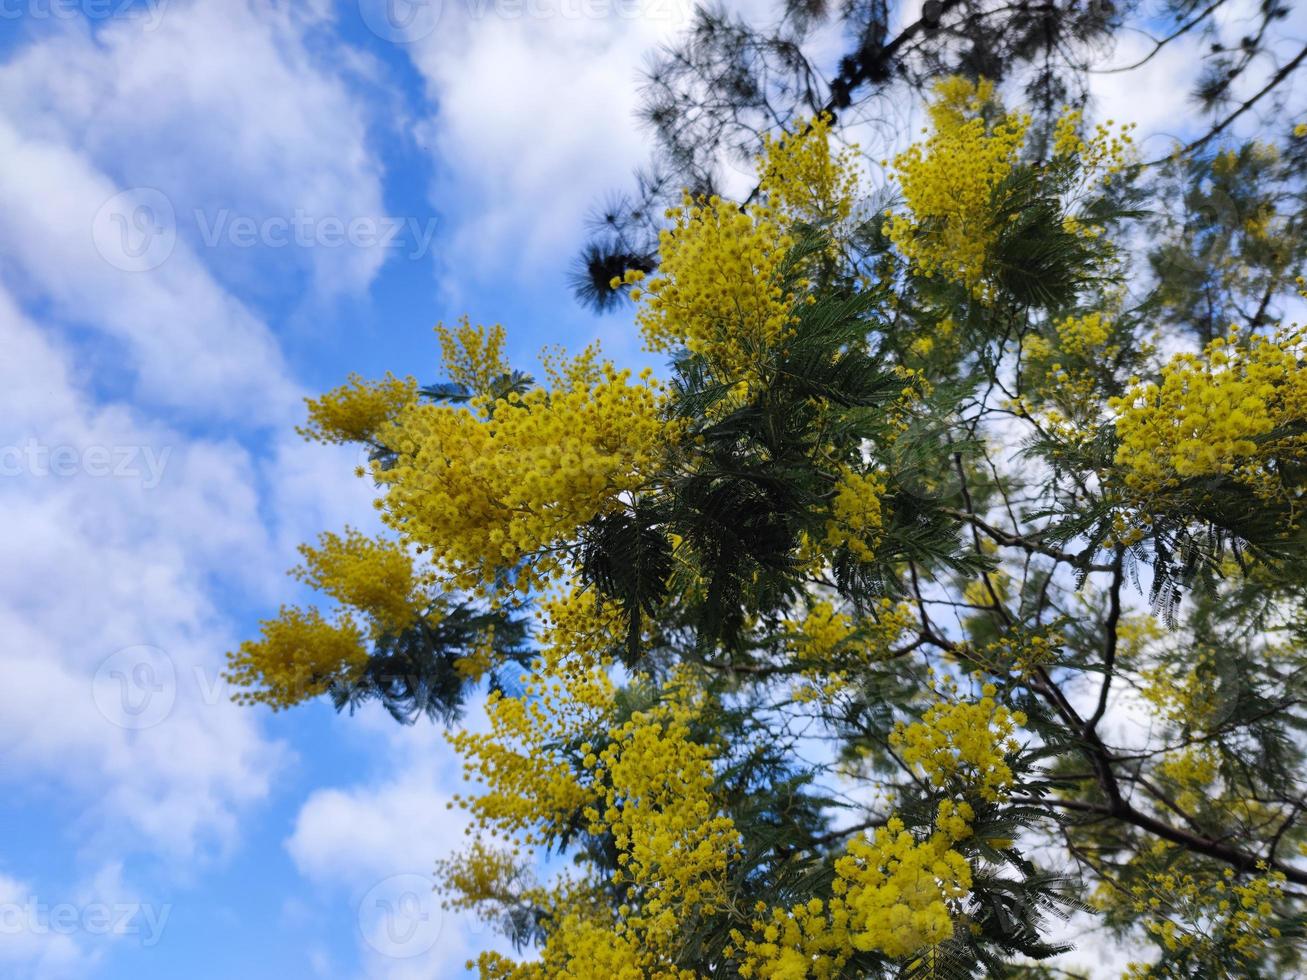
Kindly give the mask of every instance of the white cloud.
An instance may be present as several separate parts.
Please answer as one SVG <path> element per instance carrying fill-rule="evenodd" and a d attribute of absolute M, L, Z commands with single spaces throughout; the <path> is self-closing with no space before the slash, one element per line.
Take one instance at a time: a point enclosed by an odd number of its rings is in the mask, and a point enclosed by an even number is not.
<path fill-rule="evenodd" d="M 41 891 L 33 884 L 0 873 L 0 965 L 6 977 L 54 980 L 88 977 L 104 959 L 111 944 L 137 944 L 150 949 L 162 939 L 171 916 L 171 904 L 145 904 L 123 881 L 121 864 L 108 863 L 64 892 Z"/>
<path fill-rule="evenodd" d="M 385 256 L 376 250 L 313 248 L 294 250 L 207 248 L 187 216 L 221 206 L 238 215 L 379 216 L 382 172 L 367 146 L 367 114 L 346 81 L 319 62 L 318 31 L 327 5 L 198 1 L 168 4 L 151 30 L 142 22 L 100 24 L 93 38 L 83 22 L 59 22 L 0 66 L 0 399 L 0 505 L 5 509 L 7 545 L 0 557 L 0 674 L 0 738 L 7 748 L 0 782 L 11 792 L 42 785 L 61 800 L 51 839 L 73 850 L 75 867 L 101 866 L 85 889 L 131 895 L 122 868 L 154 882 L 181 883 L 239 843 L 241 823 L 267 795 L 289 752 L 262 732 L 259 713 L 233 706 L 219 677 L 224 653 L 239 640 L 232 611 L 245 605 L 270 610 L 292 590 L 283 573 L 299 540 L 367 513 L 368 486 L 352 476 L 352 454 L 303 444 L 289 429 L 301 416 L 300 395 L 272 328 L 244 297 L 274 288 L 278 301 L 297 295 L 286 276 L 312 277 L 315 298 L 366 288 Z M 15 941 L 0 942 L 0 972 L 33 976 L 88 975 L 103 946 L 26 924 Z M 114 231 L 138 232 L 129 206 L 123 230 L 104 220 L 106 203 L 140 186 L 157 187 L 176 220 L 137 257 L 115 248 Z M 58 885 L 43 873 L 31 885 L 2 879 L 5 888 L 47 892 Z M 366 58 L 350 58 L 351 74 L 372 70 Z"/>
<path fill-rule="evenodd" d="M 300 872 L 324 891 L 348 895 L 357 916 L 364 976 L 392 980 L 458 975 L 464 962 L 482 949 L 506 945 L 501 936 L 471 915 L 442 909 L 432 875 L 434 863 L 463 845 L 468 822 L 460 809 L 448 806 L 459 783 L 458 765 L 439 728 L 423 722 L 413 727 L 400 727 L 377 709 L 347 720 L 385 761 L 378 775 L 346 787 L 317 789 L 302 805 L 286 847 Z M 474 711 L 470 724 L 484 725 L 484 714 Z"/>
<path fill-rule="evenodd" d="M 139 394 L 150 400 L 200 413 L 285 418 L 294 398 L 280 355 L 268 328 L 216 284 L 183 245 L 165 263 L 147 274 L 114 268 L 97 253 L 91 232 L 96 213 L 117 189 L 71 148 L 24 137 L 0 116 L 0 253 L 21 276 L 15 284 L 25 298 L 47 300 L 65 323 L 102 332 L 112 342 L 114 355 L 98 368 L 121 376 L 125 369 L 136 374 Z M 82 383 L 100 380 L 84 376 Z"/>
<path fill-rule="evenodd" d="M 364 63 L 325 34 L 325 4 L 284 4 L 266 0 L 174 0 L 150 18 L 127 18 L 103 24 L 93 35 L 85 22 L 65 21 L 0 67 L 0 101 L 13 129 L 26 141 L 74 147 L 90 168 L 102 171 L 107 186 L 89 212 L 58 214 L 83 234 L 99 205 L 116 190 L 139 187 L 158 188 L 174 206 L 179 237 L 244 289 L 263 296 L 300 273 L 312 274 L 311 294 L 319 299 L 366 288 L 388 254 L 385 249 L 326 246 L 241 247 L 232 221 L 303 218 L 312 223 L 311 241 L 333 218 L 345 222 L 383 217 L 382 168 L 367 146 L 368 112 L 344 76 Z M 209 247 L 210 230 L 218 231 L 218 245 Z M 54 206 L 44 195 L 36 203 L 45 209 Z M 336 63 L 355 66 L 342 74 Z"/>
<path fill-rule="evenodd" d="M 650 51 L 686 23 L 692 6 L 681 0 L 657 0 L 643 16 L 586 17 L 566 14 L 589 6 L 568 0 L 543 0 L 529 7 L 542 15 L 510 16 L 514 8 L 488 0 L 484 3 L 449 2 L 437 29 L 410 47 L 411 56 L 426 80 L 436 112 L 426 137 L 446 176 L 434 190 L 436 205 L 457 214 L 450 260 L 456 282 L 467 277 L 514 279 L 544 274 L 558 281 L 582 235 L 584 215 L 603 193 L 628 187 L 632 168 L 648 160 L 649 142 L 637 123 L 639 68 Z"/>
<path fill-rule="evenodd" d="M 0 960 L 0 965 L 7 971 L 23 970 L 20 974 L 6 973 L 36 980 L 50 980 L 83 976 L 93 965 L 95 957 L 78 943 L 73 931 L 53 928 L 48 918 L 48 903 L 42 904 L 29 884 L 0 873 Z"/>
<path fill-rule="evenodd" d="M 6 779 L 40 779 L 87 794 L 83 846 L 91 848 L 109 838 L 121 850 L 190 853 L 202 840 L 231 841 L 236 811 L 265 794 L 280 751 L 260 737 L 253 716 L 234 708 L 210 687 L 231 635 L 209 596 L 215 580 L 241 578 L 227 562 L 266 567 L 273 558 L 259 517 L 247 453 L 232 444 L 184 440 L 176 430 L 141 419 L 121 405 L 97 407 L 76 393 L 74 370 L 65 355 L 0 292 L 0 336 L 9 355 L 0 366 L 0 409 L 6 421 L 0 495 L 7 517 L 8 546 L 0 557 L 0 626 L 6 638 L 2 659 L 7 683 L 0 688 L 0 737 L 8 747 Z M 109 692 L 91 684 L 98 667 L 116 651 L 144 646 L 164 651 L 156 665 L 159 704 L 171 702 L 156 724 L 136 730 L 125 727 Z M 153 488 L 122 464 L 148 448 L 166 461 Z M 99 469 L 98 448 L 110 466 Z"/>

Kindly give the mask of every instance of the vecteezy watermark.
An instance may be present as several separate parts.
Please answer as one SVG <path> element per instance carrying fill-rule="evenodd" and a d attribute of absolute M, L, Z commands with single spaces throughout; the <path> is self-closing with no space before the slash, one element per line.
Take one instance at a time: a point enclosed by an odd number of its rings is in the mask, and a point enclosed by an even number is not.
<path fill-rule="evenodd" d="M 289 246 L 335 248 L 346 246 L 357 248 L 407 249 L 406 257 L 416 259 L 426 255 L 434 240 L 437 224 L 433 217 L 422 221 L 413 217 L 359 216 L 346 220 L 336 216 L 316 217 L 298 208 L 291 217 L 273 216 L 258 219 L 221 209 L 211 216 L 197 210 L 194 217 L 201 241 L 205 247 L 231 246 L 237 248 L 269 247 L 282 248 Z"/>
<path fill-rule="evenodd" d="M 139 481 L 144 490 L 153 490 L 159 485 L 172 452 L 172 446 L 156 447 L 141 445 L 94 445 L 82 447 L 70 445 L 48 445 L 32 438 L 20 445 L 0 446 L 0 478 L 28 476 L 33 477 L 73 477 L 79 474 L 94 478 L 109 478 Z"/>
<path fill-rule="evenodd" d="M 394 43 L 410 43 L 418 41 L 430 35 L 439 23 L 442 11 L 442 0 L 358 0 L 359 11 L 369 30 L 383 40 Z"/>
<path fill-rule="evenodd" d="M 370 30 L 384 41 L 403 44 L 420 41 L 434 32 L 448 3 L 462 17 L 474 20 L 570 20 L 683 21 L 690 15 L 693 0 L 358 0 L 360 15 Z"/>
<path fill-rule="evenodd" d="M 168 0 L 0 0 L 0 20 L 26 19 L 35 21 L 84 19 L 89 20 L 122 20 L 131 19 L 143 21 L 143 30 L 152 31 L 159 25 Z"/>
<path fill-rule="evenodd" d="M 106 262 L 124 271 L 141 272 L 157 268 L 170 257 L 176 244 L 177 230 L 175 211 L 169 198 L 156 188 L 140 187 L 122 191 L 108 199 L 97 211 L 92 224 L 92 238 L 96 249 Z"/>
<path fill-rule="evenodd" d="M 330 214 L 317 215 L 300 208 L 287 215 L 255 216 L 239 214 L 225 208 L 210 213 L 196 208 L 190 215 L 195 231 L 194 243 L 204 248 L 341 248 L 402 250 L 407 258 L 420 259 L 430 252 L 437 230 L 437 218 L 368 215 L 345 217 Z M 118 192 L 99 208 L 92 223 L 92 237 L 96 250 L 107 263 L 123 271 L 142 272 L 158 268 L 174 253 L 179 231 L 179 217 L 170 199 L 157 188 L 139 187 Z"/>
<path fill-rule="evenodd" d="M 622 20 L 633 21 L 680 20 L 685 18 L 692 8 L 689 0 L 450 0 L 460 3 L 472 19 L 525 20 Z"/>
<path fill-rule="evenodd" d="M 423 954 L 433 947 L 440 935 L 443 915 L 434 894 L 432 879 L 419 874 L 406 873 L 391 876 L 377 883 L 365 894 L 358 908 L 359 927 L 364 940 L 375 950 L 386 957 L 409 958 Z"/>
<path fill-rule="evenodd" d="M 160 941 L 172 908 L 171 903 L 158 906 L 138 903 L 71 902 L 47 903 L 29 896 L 24 902 L 0 902 L 0 936 L 47 935 L 138 936 L 142 947 L 153 947 Z"/>
<path fill-rule="evenodd" d="M 174 663 L 164 650 L 148 645 L 135 645 L 118 650 L 105 659 L 96 670 L 92 684 L 93 699 L 100 713 L 112 724 L 124 729 L 141 730 L 157 726 L 171 714 L 177 695 L 177 671 Z"/>

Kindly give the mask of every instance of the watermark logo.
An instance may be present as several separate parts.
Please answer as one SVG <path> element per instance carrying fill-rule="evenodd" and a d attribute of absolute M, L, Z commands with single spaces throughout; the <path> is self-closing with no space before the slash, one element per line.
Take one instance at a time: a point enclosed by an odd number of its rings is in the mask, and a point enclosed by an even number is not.
<path fill-rule="evenodd" d="M 406 873 L 391 876 L 377 883 L 364 896 L 358 908 L 359 929 L 368 945 L 382 955 L 398 958 L 411 958 L 429 951 L 439 938 L 442 925 L 442 913 L 434 894 L 431 879 L 418 874 Z"/>
<path fill-rule="evenodd" d="M 161 21 L 168 0 L 0 0 L 0 20 L 65 21 L 79 19 L 94 21 L 117 20 L 134 20 L 142 22 L 144 31 L 155 30 Z"/>
<path fill-rule="evenodd" d="M 600 20 L 684 22 L 692 15 L 694 0 L 453 0 L 461 17 L 475 21 L 493 20 L 533 20 L 596 21 Z M 359 0 L 360 15 L 370 30 L 382 40 L 400 44 L 411 44 L 431 35 L 439 24 L 443 11 L 443 0 Z"/>
<path fill-rule="evenodd" d="M 158 906 L 138 903 L 47 903 L 30 896 L 24 902 L 0 902 L 0 936 L 35 935 L 54 935 L 133 936 L 140 937 L 140 946 L 149 948 L 158 945 L 172 909 L 171 903 Z"/>
<path fill-rule="evenodd" d="M 154 188 L 140 187 L 122 191 L 105 202 L 93 219 L 92 234 L 95 248 L 106 262 L 122 271 L 143 272 L 158 268 L 170 257 L 175 247 L 177 235 L 176 215 L 172 203 L 166 195 Z"/>
<path fill-rule="evenodd" d="M 373 33 L 383 40 L 394 43 L 411 43 L 421 40 L 434 32 L 441 18 L 443 4 L 441 0 L 359 0 L 359 9 L 364 22 Z"/>
<path fill-rule="evenodd" d="M 318 215 L 299 208 L 286 215 L 250 216 L 222 208 L 212 212 L 196 209 L 189 214 L 195 232 L 194 243 L 203 248 L 349 248 L 400 251 L 409 259 L 420 259 L 431 252 L 439 223 L 435 217 L 361 215 L 348 217 L 331 214 Z M 103 204 L 93 220 L 92 235 L 95 247 L 104 260 L 119 270 L 142 273 L 158 268 L 174 253 L 179 231 L 179 216 L 169 198 L 156 188 L 140 187 L 121 191 Z"/>
<path fill-rule="evenodd" d="M 48 445 L 30 437 L 24 444 L 0 446 L 0 477 L 55 477 L 70 478 L 80 474 L 93 478 L 107 478 L 139 481 L 144 490 L 153 490 L 159 485 L 173 449 L 167 446 L 159 448 L 141 445 L 95 445 L 80 447 L 65 444 Z"/>
<path fill-rule="evenodd" d="M 102 716 L 118 727 L 131 730 L 142 730 L 154 727 L 169 717 L 175 704 L 177 692 L 177 671 L 174 663 L 165 651 L 149 645 L 136 645 L 116 651 L 100 664 L 93 678 L 93 699 Z"/>
<path fill-rule="evenodd" d="M 428 253 L 435 237 L 437 223 L 435 218 L 419 219 L 411 217 L 377 216 L 358 216 L 347 219 L 332 215 L 318 217 L 298 208 L 289 216 L 271 216 L 258 219 L 221 209 L 211 215 L 196 210 L 194 217 L 202 245 L 211 248 L 225 246 L 240 248 L 266 247 L 335 248 L 346 246 L 361 249 L 406 249 L 407 258 L 420 258 Z"/>

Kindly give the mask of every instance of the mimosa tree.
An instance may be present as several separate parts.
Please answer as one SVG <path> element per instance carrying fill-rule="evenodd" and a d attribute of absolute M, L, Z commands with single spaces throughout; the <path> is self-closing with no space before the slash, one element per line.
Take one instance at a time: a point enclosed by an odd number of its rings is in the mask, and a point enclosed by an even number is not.
<path fill-rule="evenodd" d="M 893 162 L 891 190 L 874 195 L 851 152 L 833 152 L 824 117 L 765 141 L 759 193 L 748 203 L 686 197 L 662 233 L 655 271 L 627 270 L 614 285 L 637 301 L 636 328 L 667 370 L 632 375 L 595 349 L 546 356 L 536 377 L 505 363 L 501 328 L 439 327 L 445 377 L 352 382 L 309 403 L 307 437 L 368 445 L 384 537 L 347 529 L 304 548 L 300 575 L 334 602 L 334 613 L 288 608 L 230 657 L 242 698 L 281 709 L 321 694 L 341 708 L 379 699 L 398 719 L 441 718 L 466 765 L 470 847 L 437 867 L 449 903 L 503 925 L 523 955 L 480 957 L 481 976 L 501 978 L 1056 976 L 1043 962 L 1068 948 L 1067 917 L 1146 945 L 1131 977 L 1285 977 L 1300 969 L 1307 870 L 1306 655 L 1307 369 L 1302 331 L 1279 315 L 1302 287 L 1304 126 L 1271 143 L 1221 148 L 1145 171 L 1123 126 L 1089 127 L 1070 110 L 1037 142 L 1029 117 L 1004 109 L 990 84 L 949 77 L 935 86 L 930 132 Z M 487 690 L 488 728 L 459 729 L 459 707 Z M 1149 193 L 1176 185 L 1199 218 L 1150 204 Z M 542 871 L 546 852 L 575 858 L 564 873 Z"/>

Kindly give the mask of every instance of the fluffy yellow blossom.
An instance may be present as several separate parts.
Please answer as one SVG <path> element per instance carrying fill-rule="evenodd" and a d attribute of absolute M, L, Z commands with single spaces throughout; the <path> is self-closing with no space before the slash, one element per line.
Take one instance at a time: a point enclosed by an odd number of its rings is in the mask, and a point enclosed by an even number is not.
<path fill-rule="evenodd" d="M 1084 123 L 1082 111 L 1067 108 L 1063 112 L 1054 126 L 1053 154 L 1057 157 L 1076 157 L 1079 167 L 1086 172 L 1101 172 L 1104 177 L 1109 177 L 1122 171 L 1133 159 L 1133 139 L 1131 133 L 1136 124 L 1116 125 L 1112 119 L 1096 125 L 1092 134 L 1087 137 L 1082 134 Z"/>
<path fill-rule="evenodd" d="M 436 862 L 435 877 L 445 895 L 442 906 L 449 909 L 475 911 L 484 921 L 495 921 L 502 913 L 502 906 L 533 898 L 544 902 L 546 892 L 538 886 L 516 849 L 493 846 L 476 839 L 467 849 L 450 857 Z"/>
<path fill-rule="evenodd" d="M 488 328 L 482 325 L 472 326 L 468 317 L 463 317 L 453 330 L 440 323 L 435 329 L 440 343 L 444 368 L 450 380 L 476 394 L 485 394 L 490 391 L 494 382 L 511 370 L 503 355 L 505 331 L 499 324 Z"/>
<path fill-rule="evenodd" d="M 1090 438 L 1100 419 L 1102 410 L 1101 377 L 1105 362 L 1109 363 L 1121 353 L 1119 347 L 1109 344 L 1113 331 L 1112 322 L 1104 312 L 1096 311 L 1079 316 L 1068 316 L 1052 322 L 1049 335 L 1029 334 L 1021 340 L 1027 390 L 1033 399 L 1019 409 L 1037 416 L 1044 430 L 1069 446 L 1079 445 Z"/>
<path fill-rule="evenodd" d="M 807 284 L 802 278 L 787 282 L 786 265 L 795 242 L 789 229 L 794 222 L 835 225 L 846 222 L 854 212 L 860 185 L 854 149 L 831 154 L 829 118 L 818 117 L 788 136 L 764 136 L 763 152 L 758 159 L 761 200 L 744 208 L 716 197 L 696 201 L 686 194 L 681 206 L 667 212 L 673 224 L 660 233 L 658 274 L 630 295 L 644 302 L 637 319 L 649 349 L 664 352 L 681 346 L 704 357 L 721 380 L 750 383 L 791 331 L 798 292 Z M 645 278 L 639 272 L 630 272 L 613 283 L 638 284 Z"/>
<path fill-rule="evenodd" d="M 1218 760 L 1215 752 L 1206 747 L 1197 747 L 1166 754 L 1157 764 L 1157 772 L 1167 783 L 1176 788 L 1175 801 L 1183 810 L 1192 811 L 1200 806 L 1203 801 L 1214 794 L 1212 784 L 1218 773 Z"/>
<path fill-rule="evenodd" d="M 1176 490 L 1185 479 L 1227 475 L 1265 498 L 1292 501 L 1301 488 L 1287 485 L 1282 475 L 1286 461 L 1303 458 L 1307 438 L 1297 429 L 1307 417 L 1307 371 L 1301 338 L 1295 334 L 1274 338 L 1256 337 L 1242 345 L 1233 334 L 1228 338 L 1217 338 L 1199 355 L 1179 353 L 1163 368 L 1159 382 L 1137 383 L 1122 397 L 1108 403 L 1117 412 L 1116 429 L 1120 442 L 1114 461 L 1122 468 L 1125 486 L 1143 496 Z"/>
<path fill-rule="evenodd" d="M 809 686 L 799 689 L 798 696 L 808 699 L 839 692 L 852 676 L 888 656 L 892 646 L 914 624 L 914 615 L 909 605 L 884 598 L 872 605 L 872 616 L 855 622 L 853 617 L 824 600 L 810 601 L 803 619 L 785 621 L 784 630 L 787 645 L 802 667 L 802 675 Z"/>
<path fill-rule="evenodd" d="M 817 899 L 785 909 L 771 909 L 768 916 L 753 921 L 754 939 L 743 939 L 741 976 L 763 980 L 800 980 L 835 977 L 855 951 L 876 952 L 899 959 L 950 939 L 954 933 L 954 920 L 972 885 L 971 867 L 963 856 L 951 848 L 951 835 L 939 830 L 919 841 L 896 816 L 870 838 L 860 836 L 850 841 L 846 853 L 836 860 L 832 899 Z M 956 810 L 958 818 L 970 808 Z"/>
<path fill-rule="evenodd" d="M 740 975 L 751 980 L 806 980 L 811 977 L 821 980 L 835 976 L 854 952 L 849 926 L 849 910 L 841 898 L 827 902 L 821 899 L 796 904 L 791 908 L 772 908 L 765 918 L 754 919 L 751 924 L 754 935 L 751 939 L 737 931 L 734 937 L 741 950 Z"/>
<path fill-rule="evenodd" d="M 881 499 L 887 489 L 883 481 L 875 472 L 861 473 L 845 468 L 841 473 L 835 487 L 835 494 L 831 504 L 831 517 L 826 524 L 826 541 L 830 547 L 846 547 L 862 561 L 872 561 L 874 550 L 884 525 Z"/>
<path fill-rule="evenodd" d="M 975 819 L 974 809 L 965 801 L 955 801 L 947 798 L 939 803 L 935 823 L 936 827 L 952 841 L 959 841 L 971 836 L 973 823 Z"/>
<path fill-rule="evenodd" d="M 597 785 L 593 773 L 579 764 L 588 751 L 566 749 L 583 732 L 606 732 L 613 707 L 614 687 L 603 670 L 542 670 L 529 681 L 521 698 L 492 692 L 485 705 L 490 727 L 486 732 L 457 731 L 447 738 L 464 761 L 465 778 L 484 784 L 484 792 L 458 801 L 470 812 L 478 829 L 519 836 L 527 844 L 543 844 L 561 834 L 584 806 L 597 806 L 602 799 L 602 788 Z"/>
<path fill-rule="evenodd" d="M 787 621 L 785 627 L 792 648 L 798 656 L 815 661 L 830 661 L 842 652 L 846 643 L 855 637 L 858 631 L 850 616 L 837 610 L 831 603 L 824 600 L 818 600 L 810 603 L 805 617 L 800 621 Z"/>
<path fill-rule="evenodd" d="M 261 639 L 243 641 L 238 651 L 227 653 L 228 668 L 223 677 L 241 690 L 232 699 L 241 704 L 265 703 L 278 710 L 321 695 L 336 681 L 347 681 L 366 666 L 368 657 L 361 632 L 351 619 L 343 613 L 335 623 L 326 621 L 316 609 L 303 610 L 293 607 L 282 607 L 277 618 L 261 622 Z"/>
<path fill-rule="evenodd" d="M 976 789 L 985 800 L 996 801 L 1005 796 L 1014 778 L 1005 756 L 1019 748 L 1013 734 L 1016 727 L 1026 723 L 1022 712 L 1012 712 L 995 700 L 996 689 L 991 685 L 984 685 L 981 699 L 974 701 L 940 702 L 927 709 L 920 722 L 896 725 L 889 742 L 898 750 L 906 763 L 918 767 L 932 784 L 945 787 L 958 778 L 967 786 Z"/>
<path fill-rule="evenodd" d="M 770 350 L 782 342 L 790 329 L 795 299 L 783 280 L 783 265 L 793 241 L 779 218 L 767 208 L 755 207 L 743 211 L 735 204 L 715 198 L 697 203 L 686 197 L 681 208 L 672 210 L 673 226 L 660 232 L 660 270 L 639 295 L 645 299 L 637 319 L 649 349 L 659 352 L 682 346 L 704 357 L 723 378 L 743 380 L 754 376 Z"/>
<path fill-rule="evenodd" d="M 300 580 L 367 615 L 378 633 L 405 629 L 420 617 L 426 604 L 420 595 L 419 582 L 410 556 L 401 543 L 390 540 L 368 537 L 353 528 L 347 528 L 343 536 L 332 533 L 321 534 L 318 547 L 303 544 L 298 548 L 305 562 L 293 572 Z"/>
<path fill-rule="evenodd" d="M 701 707 L 701 694 L 675 678 L 658 703 L 612 725 L 613 691 L 603 672 L 544 670 L 522 698 L 491 697 L 488 712 L 492 729 L 485 734 L 459 733 L 450 738 L 469 761 L 468 770 L 485 784 L 486 792 L 463 801 L 481 827 L 539 844 L 558 836 L 579 814 L 592 835 L 611 835 L 618 857 L 613 883 L 624 883 L 638 899 L 616 918 L 595 909 L 560 911 L 560 927 L 551 930 L 539 963 L 515 964 L 499 956 L 481 960 L 482 975 L 520 979 L 539 977 L 680 976 L 672 967 L 681 924 L 691 915 L 716 911 L 724 900 L 725 875 L 740 841 L 731 819 L 719 814 L 714 795 L 713 747 L 692 740 L 689 726 Z M 452 869 L 463 907 L 471 907 L 512 870 L 501 856 Z M 594 742 L 580 740 L 587 731 Z"/>
<path fill-rule="evenodd" d="M 830 117 L 823 115 L 809 121 L 799 120 L 795 133 L 774 137 L 770 134 L 763 134 L 763 152 L 759 158 L 760 190 L 770 205 L 788 218 L 812 224 L 845 222 L 852 214 L 859 196 L 861 183 L 857 166 L 857 147 L 849 147 L 835 155 L 830 152 Z"/>
<path fill-rule="evenodd" d="M 494 648 L 495 630 L 492 624 L 480 634 L 474 647 L 470 652 L 455 659 L 453 666 L 458 675 L 471 682 L 478 681 L 495 667 Z"/>
<path fill-rule="evenodd" d="M 972 866 L 952 845 L 971 836 L 976 812 L 967 801 L 949 797 L 938 802 L 933 831 L 922 839 L 908 830 L 900 817 L 893 817 L 869 839 L 862 835 L 850 841 L 846 853 L 836 860 L 832 896 L 785 908 L 761 909 L 769 914 L 752 922 L 753 937 L 734 936 L 742 949 L 741 976 L 766 980 L 824 980 L 838 975 L 855 951 L 875 951 L 894 958 L 908 957 L 950 939 L 972 885 Z M 891 737 L 909 764 L 918 764 L 937 785 L 960 779 L 959 788 L 996 801 L 1013 782 L 1003 752 L 1015 748 L 1008 738 L 1013 726 L 1025 718 L 993 703 L 994 690 L 987 686 L 980 702 L 935 705 L 920 725 L 898 727 Z"/>
<path fill-rule="evenodd" d="M 413 378 L 398 379 L 389 374 L 379 381 L 368 381 L 352 373 L 345 384 L 315 399 L 305 399 L 309 417 L 308 425 L 296 429 L 307 440 L 328 443 L 374 442 L 378 433 L 397 417 L 406 408 L 417 401 L 417 381 Z"/>
<path fill-rule="evenodd" d="M 1218 707 L 1217 694 L 1211 682 L 1213 670 L 1212 652 L 1200 648 L 1193 658 L 1193 662 L 1182 670 L 1163 665 L 1147 667 L 1141 671 L 1140 695 L 1151 705 L 1154 714 L 1172 724 L 1180 726 L 1188 725 L 1201 726 Z"/>
<path fill-rule="evenodd" d="M 383 519 L 404 537 L 430 548 L 433 563 L 459 588 L 484 588 L 500 573 L 533 556 L 535 561 L 519 570 L 516 585 L 524 590 L 546 584 L 562 567 L 553 546 L 571 541 L 579 526 L 622 505 L 623 495 L 642 487 L 655 473 L 676 428 L 660 419 L 661 390 L 645 375 L 635 383 L 629 373 L 603 364 L 597 384 L 557 390 L 535 389 L 492 404 L 480 398 L 470 408 L 431 404 L 412 405 L 385 437 L 399 455 L 393 466 L 377 475 L 385 489 Z"/>
<path fill-rule="evenodd" d="M 1228 950 L 1254 964 L 1281 940 L 1281 929 L 1276 925 L 1277 909 L 1282 903 L 1285 875 L 1259 867 L 1257 873 L 1242 876 L 1228 868 L 1218 872 L 1177 856 L 1173 846 L 1160 841 L 1134 863 L 1152 864 L 1155 868 L 1144 871 L 1125 896 L 1100 892 L 1100 899 L 1112 904 L 1126 903 L 1134 913 L 1144 918 L 1145 931 L 1169 952 L 1184 951 L 1189 968 L 1207 976 L 1204 965 L 1214 970 L 1213 975 L 1228 975 Z M 1176 977 L 1169 968 L 1160 969 L 1146 964 L 1131 963 L 1124 976 L 1130 980 Z"/>
<path fill-rule="evenodd" d="M 1029 123 L 1028 116 L 1009 116 L 997 111 L 993 84 L 985 79 L 975 84 L 956 76 L 938 81 L 929 111 L 933 131 L 925 141 L 913 145 L 895 159 L 895 169 L 909 213 L 893 215 L 888 225 L 891 240 L 924 276 L 940 275 L 966 285 L 978 298 L 986 296 L 985 275 L 987 255 L 997 235 L 992 202 L 994 191 L 1016 165 Z"/>
<path fill-rule="evenodd" d="M 1069 316 L 1057 322 L 1055 326 L 1062 350 L 1070 355 L 1081 357 L 1090 357 L 1109 340 L 1111 333 L 1111 322 L 1100 312 L 1092 312 L 1083 316 Z"/>
<path fill-rule="evenodd" d="M 953 905 L 968 895 L 972 882 L 970 866 L 962 855 L 950 848 L 948 835 L 938 832 L 920 842 L 896 819 L 891 819 L 886 827 L 878 829 L 871 841 L 859 837 L 850 843 L 848 855 L 835 863 L 839 883 L 847 886 L 843 898 L 850 911 L 850 926 L 854 947 L 863 950 L 877 950 L 891 957 L 902 957 L 950 938 L 953 934 Z"/>
<path fill-rule="evenodd" d="M 600 603 L 593 588 L 583 591 L 574 588 L 554 594 L 541 601 L 538 616 L 541 626 L 539 637 L 545 662 L 551 667 L 565 658 L 587 669 L 608 664 L 610 651 L 625 640 L 627 625 L 619 606 L 614 602 Z"/>
<path fill-rule="evenodd" d="M 678 969 L 656 950 L 643 946 L 640 936 L 598 916 L 571 913 L 560 916 L 548 942 L 542 950 L 539 961 L 519 964 L 499 954 L 487 953 L 479 958 L 481 980 L 700 980 L 692 971 Z"/>
<path fill-rule="evenodd" d="M 638 712 L 611 733 L 609 746 L 598 754 L 599 765 L 606 769 L 609 783 L 603 809 L 592 822 L 592 832 L 611 831 L 618 850 L 623 879 L 640 889 L 644 904 L 628 921 L 655 948 L 672 948 L 680 924 L 694 911 L 714 911 L 724 899 L 723 883 L 728 863 L 740 839 L 730 818 L 718 815 L 713 794 L 712 748 L 692 741 L 688 725 L 698 710 L 696 700 L 681 690 L 649 711 Z"/>

